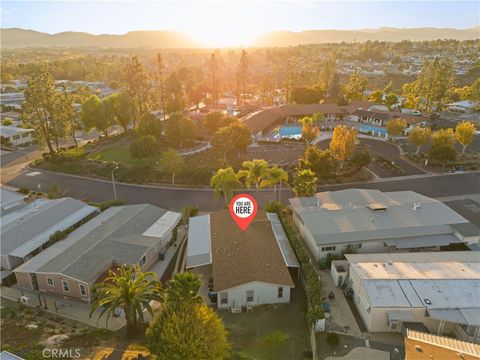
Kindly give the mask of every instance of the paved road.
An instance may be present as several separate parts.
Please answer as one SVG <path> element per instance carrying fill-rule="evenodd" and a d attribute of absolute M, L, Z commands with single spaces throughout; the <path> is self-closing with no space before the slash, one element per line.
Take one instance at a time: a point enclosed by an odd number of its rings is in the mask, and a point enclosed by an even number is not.
<path fill-rule="evenodd" d="M 368 183 L 360 183 L 352 185 L 331 185 L 319 187 L 319 191 L 335 190 L 355 187 L 359 188 L 378 189 L 384 191 L 392 191 L 411 190 L 432 197 L 444 197 L 480 193 L 480 172 L 474 173 L 463 173 L 407 178 Z M 118 197 L 124 199 L 128 204 L 143 203 L 151 203 L 169 209 L 179 209 L 185 205 L 194 205 L 199 206 L 201 210 L 208 211 L 222 208 L 224 204 L 222 199 L 214 199 L 211 189 L 184 189 L 164 188 L 152 186 L 143 186 L 124 184 L 117 184 L 116 188 Z M 103 201 L 113 198 L 112 183 L 107 181 L 97 181 L 92 179 L 75 177 L 67 175 L 42 171 L 31 177 L 33 170 L 26 170 L 18 172 L 15 177 L 5 182 L 8 186 L 25 187 L 37 191 L 48 191 L 52 184 L 57 184 L 65 195 L 80 199 L 84 198 L 93 201 Z M 257 192 L 251 192 L 259 202 L 260 206 L 273 199 L 273 192 L 268 189 Z M 294 194 L 288 189 L 284 189 L 282 193 L 282 201 L 286 202 Z"/>

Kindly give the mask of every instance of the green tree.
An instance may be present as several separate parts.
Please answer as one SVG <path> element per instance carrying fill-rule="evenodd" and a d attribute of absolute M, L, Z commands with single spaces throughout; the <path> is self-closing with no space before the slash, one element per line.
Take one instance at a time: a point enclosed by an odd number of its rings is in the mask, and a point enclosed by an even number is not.
<path fill-rule="evenodd" d="M 366 167 L 370 164 L 371 160 L 370 152 L 369 151 L 365 149 L 364 151 L 358 152 L 354 154 L 351 160 L 351 163 L 359 170 L 364 167 Z"/>
<path fill-rule="evenodd" d="M 313 171 L 318 178 L 325 178 L 331 175 L 333 168 L 333 160 L 329 150 L 325 150 L 323 151 L 319 148 L 315 146 L 308 146 L 305 151 L 304 155 L 300 160 L 300 167 L 304 169 L 309 169 Z"/>
<path fill-rule="evenodd" d="M 215 359 L 226 359 L 230 352 L 230 347 L 227 341 L 227 334 L 222 322 L 216 313 L 205 305 L 198 293 L 201 283 L 198 276 L 187 272 L 175 274 L 166 291 L 165 300 L 159 309 L 146 332 L 147 344 L 150 351 L 158 360 L 173 360 L 196 359 L 202 360 Z"/>
<path fill-rule="evenodd" d="M 159 141 L 162 137 L 162 122 L 154 115 L 150 113 L 145 113 L 140 120 L 138 128 L 138 133 L 142 135 L 153 135 Z"/>
<path fill-rule="evenodd" d="M 218 78 L 219 62 L 217 57 L 215 53 L 212 53 L 209 60 L 209 68 L 211 83 L 211 91 L 213 103 L 213 109 L 217 109 L 218 93 Z"/>
<path fill-rule="evenodd" d="M 288 180 L 288 172 L 287 172 L 283 169 L 277 166 L 273 166 L 273 167 L 268 169 L 268 174 L 266 178 L 262 182 L 260 186 L 260 187 L 273 186 L 274 188 L 274 201 L 276 200 L 277 184 L 281 184 L 280 185 L 279 201 L 281 201 L 281 186 L 282 182 L 287 182 Z"/>
<path fill-rule="evenodd" d="M 398 97 L 393 93 L 388 93 L 383 101 L 383 103 L 391 112 L 393 105 L 394 105 L 398 103 Z"/>
<path fill-rule="evenodd" d="M 307 196 L 312 196 L 316 193 L 317 189 L 317 184 L 318 180 L 313 171 L 309 169 L 298 169 L 293 179 L 293 190 L 296 195 L 300 197 Z"/>
<path fill-rule="evenodd" d="M 145 135 L 140 137 L 139 137 L 132 142 L 129 149 L 131 157 L 135 159 L 139 159 L 146 158 L 153 156 L 157 152 L 158 148 L 157 141 L 153 135 Z"/>
<path fill-rule="evenodd" d="M 172 179 L 172 185 L 176 184 L 175 183 L 175 175 L 183 168 L 184 162 L 182 156 L 177 153 L 174 149 L 168 149 L 167 151 L 163 152 L 161 158 L 160 162 L 161 168 L 167 171 L 171 175 Z"/>
<path fill-rule="evenodd" d="M 301 104 L 310 104 L 319 103 L 322 97 L 322 93 L 316 88 L 309 87 L 303 86 L 305 87 L 297 87 L 292 90 L 292 100 L 294 103 Z"/>
<path fill-rule="evenodd" d="M 106 98 L 102 102 L 96 95 L 92 95 L 84 101 L 80 114 L 80 118 L 84 125 L 85 130 L 89 131 L 93 128 L 101 132 L 106 136 L 108 136 L 108 131 L 115 122 L 115 116 L 113 98 Z"/>
<path fill-rule="evenodd" d="M 222 152 L 224 157 L 224 162 L 228 161 L 227 160 L 227 154 L 233 151 L 242 152 L 246 152 L 248 147 L 251 142 L 251 134 L 249 129 L 243 124 L 236 122 L 230 123 L 230 125 L 223 127 L 216 131 L 212 138 L 212 146 Z"/>
<path fill-rule="evenodd" d="M 418 155 L 422 146 L 427 142 L 431 134 L 431 129 L 427 127 L 428 128 L 423 128 L 419 126 L 416 126 L 409 132 L 408 137 L 409 141 L 411 144 L 416 146 L 416 154 Z"/>
<path fill-rule="evenodd" d="M 107 313 L 107 323 L 110 316 L 116 313 L 118 308 L 123 309 L 127 322 L 126 327 L 127 335 L 131 336 L 135 334 L 137 330 L 138 320 L 143 321 L 143 311 L 146 310 L 153 316 L 153 311 L 150 305 L 150 301 L 155 300 L 160 301 L 162 298 L 162 289 L 161 284 L 157 279 L 156 273 L 141 271 L 138 265 L 132 266 L 122 265 L 116 273 L 110 270 L 107 278 L 102 282 L 95 284 L 93 288 L 93 302 L 91 303 L 89 317 L 91 318 L 94 312 L 98 309 L 102 309 L 98 318 L 100 318 Z"/>
<path fill-rule="evenodd" d="M 451 146 L 443 144 L 432 144 L 429 150 L 429 158 L 440 161 L 442 164 L 442 168 L 445 169 L 445 167 L 448 161 L 454 161 L 456 157 L 456 153 L 455 149 Z"/>
<path fill-rule="evenodd" d="M 365 76 L 361 75 L 360 71 L 356 71 L 350 76 L 349 80 L 345 86 L 345 94 L 349 100 L 361 100 L 363 97 L 363 92 L 365 91 L 367 80 Z"/>
<path fill-rule="evenodd" d="M 37 138 L 40 143 L 46 143 L 51 154 L 55 152 L 53 145 L 54 140 L 58 149 L 58 132 L 62 125 L 58 124 L 58 120 L 55 116 L 57 113 L 58 101 L 58 93 L 55 88 L 54 78 L 49 74 L 45 68 L 41 68 L 33 73 L 24 92 L 25 97 L 25 101 L 22 107 L 23 117 L 28 126 L 35 129 Z"/>
<path fill-rule="evenodd" d="M 456 127 L 455 134 L 458 141 L 462 146 L 462 155 L 464 154 L 469 144 L 473 141 L 475 134 L 476 129 L 474 123 L 468 121 L 465 121 L 458 123 Z"/>
<path fill-rule="evenodd" d="M 269 169 L 267 161 L 260 159 L 256 159 L 249 161 L 244 161 L 242 164 L 243 169 L 239 173 L 239 178 L 245 178 L 245 183 L 247 188 L 250 189 L 252 184 L 256 184 L 255 185 L 256 190 L 258 190 L 262 184 L 262 181 L 268 179 L 269 173 Z"/>
<path fill-rule="evenodd" d="M 406 127 L 407 127 L 407 123 L 405 119 L 396 118 L 394 119 L 388 120 L 386 124 L 386 129 L 388 134 L 391 138 L 396 137 L 403 135 L 403 133 Z"/>
<path fill-rule="evenodd" d="M 221 112 L 211 112 L 204 117 L 203 124 L 205 128 L 206 128 L 210 135 L 212 135 L 220 129 L 220 128 L 225 127 L 233 123 L 238 121 L 236 118 L 228 116 Z"/>
<path fill-rule="evenodd" d="M 136 109 L 135 104 L 133 100 L 127 92 L 123 92 L 121 93 L 116 93 L 109 96 L 114 98 L 114 110 L 115 116 L 120 126 L 123 128 L 125 133 L 128 129 L 129 125 L 132 123 L 136 116 Z"/>
<path fill-rule="evenodd" d="M 450 128 L 446 128 L 448 129 L 440 129 L 436 131 L 431 134 L 431 146 L 448 146 L 452 148 L 454 148 L 456 141 L 457 141 L 455 132 Z"/>
<path fill-rule="evenodd" d="M 166 122 L 165 131 L 165 137 L 167 142 L 173 147 L 182 147 L 189 144 L 194 140 L 196 135 L 196 131 L 195 126 L 191 119 L 179 113 L 174 113 L 176 114 L 171 114 L 169 118 Z"/>
<path fill-rule="evenodd" d="M 77 140 L 75 136 L 76 125 L 75 118 L 75 111 L 73 95 L 69 92 L 68 92 L 64 86 L 62 93 L 61 91 L 58 95 L 57 102 L 57 118 L 59 119 L 58 123 L 60 123 L 63 129 L 62 133 L 65 132 L 69 132 L 76 146 L 78 146 Z"/>
<path fill-rule="evenodd" d="M 136 56 L 133 56 L 127 64 L 124 70 L 124 80 L 126 91 L 134 102 L 139 115 L 142 116 L 150 109 L 152 104 L 151 100 L 152 96 L 152 92 L 148 76 L 143 67 Z M 133 122 L 135 128 L 136 126 L 135 117 Z"/>
<path fill-rule="evenodd" d="M 382 103 L 383 97 L 383 92 L 380 90 L 375 90 L 370 96 L 369 101 L 376 103 Z"/>
<path fill-rule="evenodd" d="M 302 126 L 302 137 L 306 142 L 307 144 L 311 144 L 311 142 L 317 138 L 320 133 L 320 132 L 319 128 L 315 125 L 315 120 L 313 117 L 309 117 L 307 116 L 299 120 L 299 122 Z"/>
<path fill-rule="evenodd" d="M 352 156 L 355 150 L 356 143 L 358 134 L 356 130 L 343 125 L 335 127 L 332 136 L 332 138 L 329 145 L 329 149 L 332 156 L 341 163 L 341 167 L 343 167 L 344 163 Z"/>
<path fill-rule="evenodd" d="M 162 55 L 159 53 L 157 53 L 157 72 L 158 88 L 160 100 L 161 110 L 162 108 L 163 121 L 167 120 L 166 119 L 166 101 L 165 78 L 165 66 Z"/>
<path fill-rule="evenodd" d="M 232 167 L 217 170 L 216 174 L 212 177 L 210 181 L 210 185 L 214 190 L 214 195 L 219 196 L 223 194 L 226 206 L 230 201 L 233 197 L 233 192 L 238 189 L 242 188 L 242 185 L 234 171 Z"/>

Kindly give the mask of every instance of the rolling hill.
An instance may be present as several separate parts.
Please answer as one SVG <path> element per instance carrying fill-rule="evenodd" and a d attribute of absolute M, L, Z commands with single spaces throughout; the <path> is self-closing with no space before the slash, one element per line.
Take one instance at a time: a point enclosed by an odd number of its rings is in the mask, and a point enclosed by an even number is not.
<path fill-rule="evenodd" d="M 50 47 L 84 47 L 115 48 L 196 48 L 202 46 L 180 32 L 174 31 L 134 31 L 119 35 L 104 34 L 98 35 L 81 32 L 64 32 L 52 34 L 17 28 L 0 29 L 1 48 Z M 307 30 L 299 32 L 285 31 L 277 31 L 261 34 L 252 46 L 263 47 L 277 47 L 294 46 L 304 44 L 349 42 L 355 41 L 362 42 L 369 40 L 390 41 L 396 42 L 407 39 L 414 41 L 442 39 L 470 40 L 480 38 L 480 26 L 467 29 L 437 28 L 408 28 L 404 29 L 394 28 L 365 29 L 355 30 Z"/>

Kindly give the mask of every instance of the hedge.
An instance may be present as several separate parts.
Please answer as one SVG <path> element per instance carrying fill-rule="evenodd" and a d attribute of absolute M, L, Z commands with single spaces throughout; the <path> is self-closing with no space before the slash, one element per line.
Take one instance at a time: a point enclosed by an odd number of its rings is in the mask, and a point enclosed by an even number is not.
<path fill-rule="evenodd" d="M 285 210 L 279 214 L 279 216 L 283 227 L 298 259 L 300 263 L 301 270 L 304 276 L 307 299 L 307 319 L 310 324 L 314 325 L 318 319 L 323 319 L 324 315 L 321 298 L 321 292 L 322 286 L 319 273 L 314 265 L 305 245 Z"/>

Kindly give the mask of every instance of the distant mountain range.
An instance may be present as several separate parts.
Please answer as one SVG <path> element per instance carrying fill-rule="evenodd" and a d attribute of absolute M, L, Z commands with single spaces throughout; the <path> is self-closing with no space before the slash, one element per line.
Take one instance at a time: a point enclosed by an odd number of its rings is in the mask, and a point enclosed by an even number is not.
<path fill-rule="evenodd" d="M 0 30 L 2 48 L 49 47 L 89 47 L 112 48 L 197 48 L 203 46 L 178 31 L 135 31 L 120 35 L 113 35 L 107 34 L 97 35 L 81 32 L 66 32 L 51 34 L 36 31 L 17 28 L 8 28 Z M 467 29 L 437 28 L 410 28 L 406 29 L 392 28 L 349 30 L 308 30 L 299 32 L 285 31 L 274 31 L 260 35 L 252 46 L 263 47 L 278 47 L 293 46 L 305 44 L 351 42 L 353 41 L 362 42 L 369 40 L 390 41 L 395 42 L 408 39 L 414 41 L 445 39 L 468 40 L 480 38 L 480 26 Z"/>

